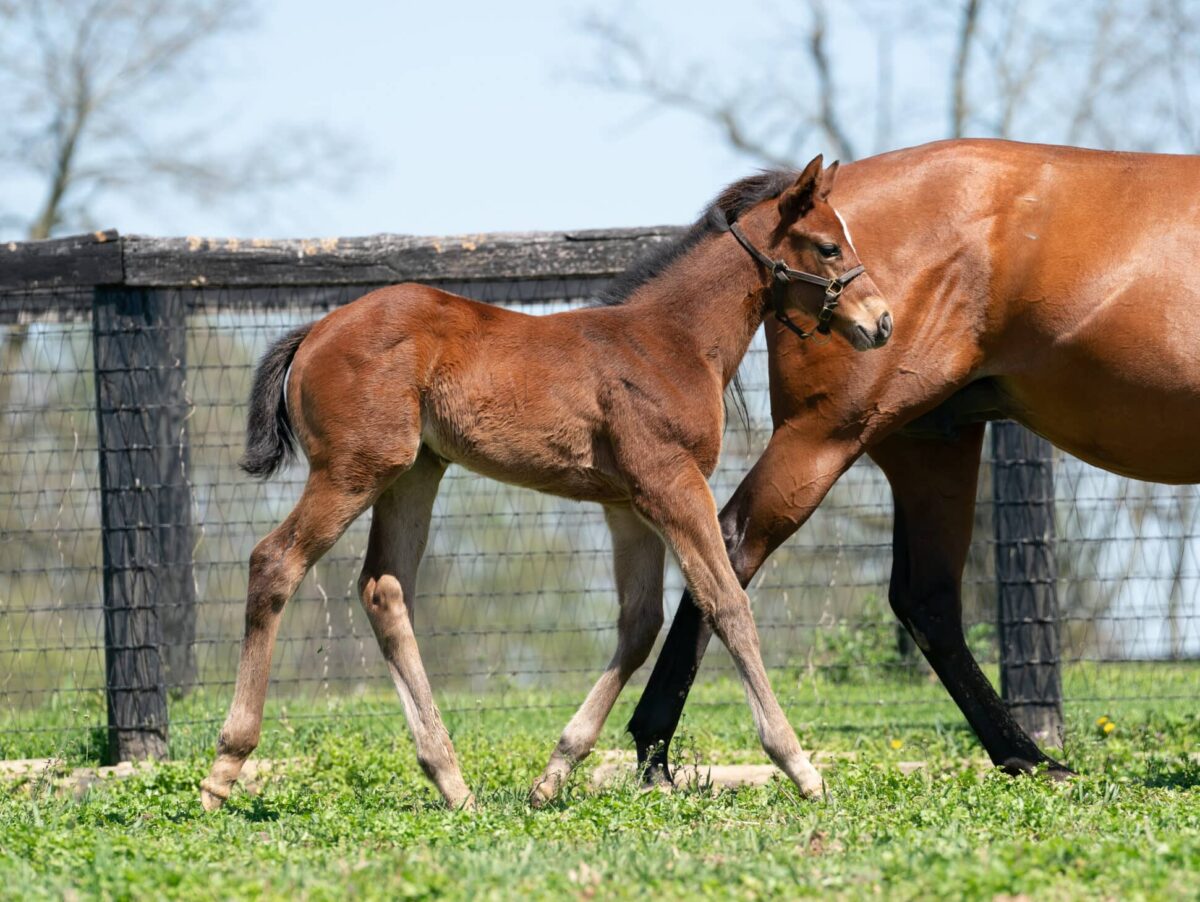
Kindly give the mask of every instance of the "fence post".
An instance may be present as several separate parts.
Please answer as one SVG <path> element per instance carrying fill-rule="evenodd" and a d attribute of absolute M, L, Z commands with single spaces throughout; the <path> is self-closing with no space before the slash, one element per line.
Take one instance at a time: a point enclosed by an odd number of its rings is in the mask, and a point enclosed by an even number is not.
<path fill-rule="evenodd" d="M 1062 711 L 1055 549 L 1055 496 L 1052 453 L 1049 443 L 1014 422 L 992 422 L 995 561 L 997 583 L 1001 694 L 1016 720 L 1032 737 L 1044 743 L 1061 743 Z"/>
<path fill-rule="evenodd" d="M 167 685 L 194 681 L 194 586 L 191 573 L 191 506 L 186 484 L 187 451 L 182 343 L 184 310 L 178 293 L 119 287 L 97 287 L 93 300 L 93 337 L 103 537 L 103 584 L 105 655 L 110 761 L 167 757 Z"/>

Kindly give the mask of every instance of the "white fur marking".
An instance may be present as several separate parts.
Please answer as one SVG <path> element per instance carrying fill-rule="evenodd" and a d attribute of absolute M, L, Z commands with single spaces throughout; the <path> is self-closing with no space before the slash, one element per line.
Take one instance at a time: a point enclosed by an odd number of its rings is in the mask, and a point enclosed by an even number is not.
<path fill-rule="evenodd" d="M 853 242 L 849 227 L 839 211 L 833 209 L 836 216 L 842 227 L 848 243 L 857 257 L 858 252 Z"/>

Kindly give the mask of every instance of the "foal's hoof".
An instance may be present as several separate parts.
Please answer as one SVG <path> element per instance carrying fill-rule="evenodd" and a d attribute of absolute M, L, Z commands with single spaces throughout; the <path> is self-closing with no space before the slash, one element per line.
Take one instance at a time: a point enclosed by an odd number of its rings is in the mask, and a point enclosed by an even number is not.
<path fill-rule="evenodd" d="M 472 813 L 478 810 L 478 807 L 474 793 L 467 795 L 464 799 L 456 803 L 451 803 L 451 807 L 458 811 Z"/>
<path fill-rule="evenodd" d="M 207 778 L 200 785 L 202 806 L 206 812 L 212 812 L 220 809 L 229 797 L 229 789 L 220 787 Z"/>
<path fill-rule="evenodd" d="M 528 796 L 528 803 L 535 809 L 540 809 L 544 807 L 556 798 L 558 794 L 558 781 L 551 777 L 542 777 L 532 788 Z"/>

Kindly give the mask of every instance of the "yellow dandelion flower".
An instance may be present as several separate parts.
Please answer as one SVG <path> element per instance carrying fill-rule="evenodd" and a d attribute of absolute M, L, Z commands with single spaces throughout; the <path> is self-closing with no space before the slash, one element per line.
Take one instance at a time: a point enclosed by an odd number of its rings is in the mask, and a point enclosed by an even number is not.
<path fill-rule="evenodd" d="M 1098 726 L 1103 727 L 1110 722 L 1109 716 L 1101 716 L 1096 722 Z"/>
<path fill-rule="evenodd" d="M 892 739 L 889 744 L 893 750 L 898 750 L 902 748 L 903 744 L 902 740 L 898 739 Z"/>
<path fill-rule="evenodd" d="M 1111 721 L 1107 721 L 1103 726 L 1103 731 L 1106 735 L 1110 733 L 1116 729 L 1116 725 Z"/>

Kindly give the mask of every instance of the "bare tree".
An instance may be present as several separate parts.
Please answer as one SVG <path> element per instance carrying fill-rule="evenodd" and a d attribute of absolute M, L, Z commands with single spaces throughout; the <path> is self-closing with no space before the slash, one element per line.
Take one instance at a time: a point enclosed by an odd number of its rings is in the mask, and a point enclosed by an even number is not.
<path fill-rule="evenodd" d="M 686 111 L 712 123 L 730 145 L 761 163 L 797 165 L 818 149 L 852 160 L 863 147 L 873 151 L 949 136 L 991 136 L 1131 149 L 1192 151 L 1198 145 L 1191 91 L 1200 71 L 1200 7 L 1185 0 L 1153 0 L 1136 6 L 1103 0 L 962 0 L 954 6 L 923 0 L 896 6 L 865 0 L 828 7 L 823 0 L 809 0 L 798 7 L 769 6 L 765 20 L 781 23 L 773 29 L 772 55 L 780 63 L 757 80 L 714 80 L 714 73 L 754 71 L 749 60 L 731 60 L 712 68 L 651 46 L 638 22 L 595 12 L 582 25 L 596 45 L 598 63 L 581 74 L 593 84 L 646 98 L 656 106 Z M 864 53 L 860 44 L 847 53 L 835 35 L 852 27 L 876 33 L 875 53 Z M 931 77 L 947 86 L 944 118 L 929 108 Z M 905 111 L 902 128 L 893 128 L 892 103 Z"/>
<path fill-rule="evenodd" d="M 236 152 L 220 152 L 212 148 L 220 123 L 206 116 L 180 116 L 180 108 L 200 90 L 210 72 L 209 57 L 222 38 L 248 26 L 253 11 L 246 0 L 0 0 L 0 120 L 0 161 L 9 171 L 41 186 L 36 209 L 16 210 L 10 197 L 0 226 L 21 226 L 30 238 L 43 238 L 67 228 L 91 227 L 93 217 L 112 196 L 135 197 L 153 203 L 185 196 L 205 204 L 239 202 L 258 205 L 280 186 L 303 187 L 354 171 L 354 166 L 332 167 L 340 143 L 322 130 L 298 126 L 282 126 L 260 143 Z"/>

